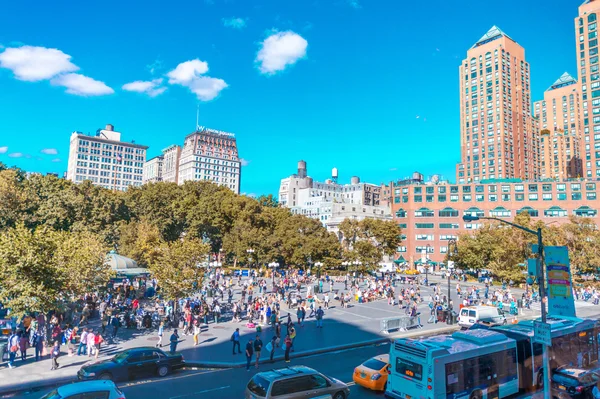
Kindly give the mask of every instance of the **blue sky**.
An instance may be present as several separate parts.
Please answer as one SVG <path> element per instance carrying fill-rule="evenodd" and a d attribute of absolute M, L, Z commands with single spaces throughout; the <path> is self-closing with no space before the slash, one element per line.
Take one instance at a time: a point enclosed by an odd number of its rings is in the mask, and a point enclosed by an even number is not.
<path fill-rule="evenodd" d="M 30 171 L 65 172 L 71 131 L 93 132 L 111 122 L 124 138 L 150 146 L 149 157 L 171 144 L 180 144 L 196 125 L 196 106 L 200 101 L 200 125 L 236 133 L 241 158 L 245 159 L 242 182 L 242 193 L 277 193 L 280 179 L 294 172 L 298 159 L 307 160 L 309 175 L 321 180 L 328 177 L 333 166 L 339 168 L 341 181 L 348 181 L 353 174 L 373 183 L 388 182 L 408 175 L 417 169 L 426 175 L 439 173 L 455 181 L 455 164 L 459 159 L 459 112 L 458 68 L 468 48 L 495 24 L 523 46 L 532 71 L 532 100 L 542 99 L 543 92 L 566 70 L 576 77 L 574 21 L 581 0 L 506 0 L 494 3 L 469 1 L 331 0 L 205 0 L 171 2 L 157 1 L 49 2 L 40 0 L 3 2 L 0 29 L 0 161 Z"/>

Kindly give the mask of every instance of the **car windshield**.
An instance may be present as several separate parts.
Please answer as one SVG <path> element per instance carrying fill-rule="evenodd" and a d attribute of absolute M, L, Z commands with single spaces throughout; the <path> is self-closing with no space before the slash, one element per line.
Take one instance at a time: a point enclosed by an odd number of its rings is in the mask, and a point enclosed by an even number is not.
<path fill-rule="evenodd" d="M 112 360 L 117 363 L 124 363 L 127 359 L 129 355 L 129 353 L 127 352 L 122 352 L 114 356 Z"/>
<path fill-rule="evenodd" d="M 255 375 L 249 382 L 247 387 L 250 392 L 261 397 L 265 397 L 269 388 L 270 382 L 259 375 Z"/>
<path fill-rule="evenodd" d="M 374 370 L 380 370 L 384 368 L 387 364 L 384 362 L 380 360 L 373 358 L 368 360 L 362 365 L 365 367 Z"/>
<path fill-rule="evenodd" d="M 52 391 L 43 396 L 41 399 L 60 399 L 62 398 L 56 389 Z"/>

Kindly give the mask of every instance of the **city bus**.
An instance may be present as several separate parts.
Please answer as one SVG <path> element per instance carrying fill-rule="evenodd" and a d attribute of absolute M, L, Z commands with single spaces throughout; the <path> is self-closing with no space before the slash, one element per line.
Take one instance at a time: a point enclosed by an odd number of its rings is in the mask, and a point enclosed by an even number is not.
<path fill-rule="evenodd" d="M 548 316 L 547 321 L 551 327 L 552 346 L 549 351 L 550 366 L 552 370 L 561 366 L 573 367 L 586 369 L 598 360 L 598 335 L 600 331 L 598 321 L 565 316 L 557 317 Z M 526 320 L 513 325 L 491 327 L 492 331 L 500 332 L 506 336 L 516 341 L 519 366 L 520 388 L 523 392 L 543 388 L 543 353 L 541 344 L 533 342 L 534 329 L 532 320 Z"/>
<path fill-rule="evenodd" d="M 488 397 L 504 398 L 517 393 L 519 388 L 516 341 L 501 333 L 490 330 L 478 329 L 480 330 L 457 331 L 451 335 L 443 335 L 419 339 L 400 338 L 395 341 L 390 350 L 390 372 L 386 387 L 385 396 L 392 399 L 443 398 L 457 398 L 482 399 Z"/>

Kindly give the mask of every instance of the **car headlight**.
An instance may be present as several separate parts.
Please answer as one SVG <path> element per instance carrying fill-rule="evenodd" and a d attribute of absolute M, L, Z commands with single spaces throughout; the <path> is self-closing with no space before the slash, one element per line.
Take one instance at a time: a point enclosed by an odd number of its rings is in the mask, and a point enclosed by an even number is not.
<path fill-rule="evenodd" d="M 377 379 L 381 378 L 381 374 L 380 373 L 376 373 L 371 376 L 371 380 L 379 380 Z"/>
<path fill-rule="evenodd" d="M 89 372 L 83 371 L 83 375 L 86 377 L 94 377 L 96 374 L 93 372 Z"/>

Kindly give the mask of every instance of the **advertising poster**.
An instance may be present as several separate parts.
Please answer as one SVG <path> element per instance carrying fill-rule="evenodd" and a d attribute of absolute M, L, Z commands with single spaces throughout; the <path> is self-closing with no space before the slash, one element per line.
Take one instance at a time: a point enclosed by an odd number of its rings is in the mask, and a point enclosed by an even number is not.
<path fill-rule="evenodd" d="M 546 246 L 544 248 L 547 278 L 548 315 L 576 317 L 575 309 L 568 251 L 567 247 L 563 246 Z"/>

